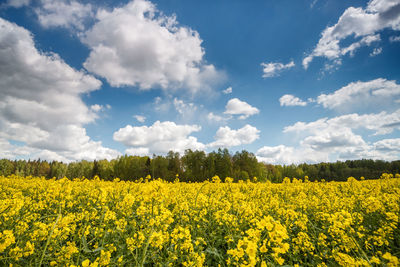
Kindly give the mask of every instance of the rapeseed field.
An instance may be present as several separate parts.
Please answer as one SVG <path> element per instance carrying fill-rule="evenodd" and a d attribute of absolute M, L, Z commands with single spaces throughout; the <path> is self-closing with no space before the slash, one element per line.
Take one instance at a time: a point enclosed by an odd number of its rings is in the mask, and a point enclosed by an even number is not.
<path fill-rule="evenodd" d="M 0 265 L 5 266 L 279 266 L 399 266 L 400 248 L 399 216 L 400 212 L 400 179 L 384 173 L 380 179 L 359 181 L 351 177 L 345 182 L 311 182 L 286 178 L 282 184 L 259 183 L 254 179 L 234 184 L 230 178 L 221 181 L 217 176 L 203 183 L 181 183 L 178 179 L 173 183 L 147 178 L 136 182 L 89 180 L 83 178 L 70 180 L 65 178 L 59 180 L 36 177 L 0 176 Z"/>

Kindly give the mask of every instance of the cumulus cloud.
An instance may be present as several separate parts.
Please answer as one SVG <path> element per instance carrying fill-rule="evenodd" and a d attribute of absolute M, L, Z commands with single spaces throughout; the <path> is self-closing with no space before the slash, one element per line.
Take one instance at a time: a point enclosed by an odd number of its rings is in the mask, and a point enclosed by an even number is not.
<path fill-rule="evenodd" d="M 248 124 L 243 127 L 237 130 L 232 129 L 227 126 L 219 128 L 215 136 L 215 141 L 207 145 L 210 147 L 230 147 L 253 143 L 253 142 L 259 138 L 260 131 L 256 128 Z"/>
<path fill-rule="evenodd" d="M 84 33 L 82 40 L 90 49 L 90 54 L 83 65 L 86 69 L 106 79 L 114 87 L 127 86 L 137 86 L 143 90 L 157 87 L 165 89 L 178 88 L 186 88 L 193 92 L 201 90 L 210 90 L 212 84 L 220 79 L 223 75 L 217 71 L 213 65 L 207 64 L 203 58 L 205 53 L 198 32 L 187 27 L 179 25 L 175 16 L 167 16 L 160 13 L 154 4 L 145 0 L 134 0 L 124 6 L 115 8 L 110 11 L 103 9 L 99 9 L 96 16 L 96 22 L 93 27 Z"/>
<path fill-rule="evenodd" d="M 303 101 L 299 98 L 289 94 L 285 94 L 287 95 L 283 95 L 279 100 L 280 102 L 280 106 L 306 106 L 307 104 L 307 102 Z"/>
<path fill-rule="evenodd" d="M 9 141 L 3 138 L 0 138 L 0 158 L 4 158 L 13 159 L 20 156 L 26 156 L 32 153 L 34 150 L 25 146 L 19 146 L 11 144 Z"/>
<path fill-rule="evenodd" d="M 95 6 L 88 3 L 83 5 L 80 1 L 71 0 L 38 0 L 33 2 L 33 10 L 37 17 L 40 24 L 45 28 L 58 27 L 62 27 L 80 32 L 84 30 L 87 23 L 94 18 L 96 9 Z M 8 0 L 5 5 L 9 7 L 19 8 L 30 5 L 32 1 L 30 0 Z"/>
<path fill-rule="evenodd" d="M 256 151 L 256 155 L 258 160 L 265 163 L 272 164 L 298 164 L 306 162 L 313 163 L 325 161 L 329 161 L 328 153 L 323 153 L 319 151 L 315 151 L 309 148 L 297 148 L 289 146 L 281 145 L 277 146 L 264 146 Z"/>
<path fill-rule="evenodd" d="M 307 129 L 302 132 L 309 135 L 299 142 L 302 147 L 313 149 L 311 150 L 316 151 L 325 152 L 328 154 L 348 152 L 350 148 L 358 149 L 361 148 L 366 147 L 366 143 L 361 136 L 354 133 L 353 131 L 356 127 L 352 128 L 351 126 L 347 125 L 338 125 L 337 121 L 334 122 L 329 120 L 319 125 L 315 124 L 314 128 L 311 126 Z M 285 132 L 289 132 L 289 130 L 285 128 Z"/>
<path fill-rule="evenodd" d="M 313 135 L 306 137 L 301 143 L 301 144 L 310 146 L 313 149 L 318 151 L 329 150 L 331 151 L 336 148 L 351 147 L 349 146 L 357 147 L 366 145 L 366 144 L 362 137 L 353 133 L 353 131 L 349 128 L 344 127 L 338 131 L 332 131 L 333 129 L 329 127 L 318 132 Z"/>
<path fill-rule="evenodd" d="M 373 107 L 380 106 L 384 107 L 389 103 L 394 103 L 394 101 L 400 97 L 400 85 L 393 80 L 392 81 L 380 78 L 366 82 L 360 82 L 362 81 L 353 82 L 330 94 L 322 94 L 317 97 L 317 103 L 322 105 L 325 108 L 341 110 L 349 110 L 358 108 L 360 105 L 364 107 Z"/>
<path fill-rule="evenodd" d="M 380 160 L 398 160 L 399 156 L 399 152 L 398 139 L 384 139 L 371 144 L 364 144 L 361 146 L 353 146 L 337 147 L 333 150 L 318 150 L 304 144 L 297 147 L 286 146 L 282 145 L 270 147 L 269 146 L 265 146 L 259 149 L 256 153 L 257 159 L 260 161 L 271 164 L 298 164 L 306 162 L 310 163 L 327 162 L 332 161 L 364 158 Z"/>
<path fill-rule="evenodd" d="M 295 124 L 285 127 L 283 131 L 284 133 L 295 132 L 299 133 L 304 132 L 315 134 L 321 133 L 323 131 L 334 131 L 338 132 L 344 130 L 345 128 L 358 129 L 363 129 L 371 131 L 376 135 L 382 135 L 392 133 L 395 129 L 399 129 L 400 125 L 400 109 L 392 113 L 385 112 L 366 114 L 360 115 L 356 113 L 343 115 L 328 119 L 329 118 L 323 118 L 309 123 L 301 122 L 296 122 Z"/>
<path fill-rule="evenodd" d="M 140 147 L 138 148 L 129 148 L 125 150 L 125 153 L 129 155 L 138 156 L 147 156 L 151 155 L 150 152 L 149 148 L 145 147 Z"/>
<path fill-rule="evenodd" d="M 42 26 L 46 28 L 55 27 L 63 27 L 71 29 L 75 29 L 80 31 L 84 30 L 86 21 L 94 17 L 94 7 L 90 4 L 83 4 L 77 1 L 71 0 L 41 0 L 39 6 L 35 10 L 38 17 L 39 22 Z"/>
<path fill-rule="evenodd" d="M 35 47 L 32 35 L 25 29 L 0 18 L 0 70 L 0 138 L 4 140 L 12 140 L 24 143 L 26 149 L 37 155 L 44 155 L 57 154 L 59 158 L 66 160 L 103 158 L 115 158 L 119 153 L 114 150 L 102 147 L 101 142 L 95 142 L 89 138 L 83 125 L 93 122 L 98 117 L 97 112 L 100 107 L 95 105 L 90 108 L 85 105 L 81 98 L 81 94 L 87 94 L 100 88 L 101 82 L 93 77 L 70 67 L 56 54 L 45 54 L 38 51 Z"/>
<path fill-rule="evenodd" d="M 293 147 L 289 147 L 282 145 L 278 145 L 280 146 L 265 146 L 257 150 L 256 154 L 258 159 L 258 160 L 262 161 L 266 163 L 275 164 L 284 164 L 288 162 L 288 157 L 292 157 L 295 155 Z"/>
<path fill-rule="evenodd" d="M 280 63 L 272 63 L 274 62 L 268 63 L 261 63 L 261 65 L 263 68 L 263 78 L 266 78 L 278 76 L 280 72 L 286 69 L 289 69 L 295 66 L 295 63 L 292 61 L 286 64 Z"/>
<path fill-rule="evenodd" d="M 353 54 L 356 50 L 362 46 L 368 46 L 373 42 L 377 42 L 381 39 L 377 33 L 385 29 L 389 29 L 397 31 L 400 30 L 400 3 L 396 0 L 373 0 L 368 3 L 366 8 L 360 8 L 350 7 L 344 11 L 336 24 L 325 29 L 318 43 L 310 55 L 303 59 L 303 67 L 307 69 L 314 57 L 324 57 L 330 60 L 337 60 L 348 53 Z M 353 37 L 360 40 L 354 42 L 347 47 L 342 47 L 341 42 L 348 37 Z"/>
<path fill-rule="evenodd" d="M 339 159 L 343 160 L 352 159 L 368 158 L 371 159 L 392 161 L 394 160 L 398 160 L 400 155 L 399 151 L 398 143 L 398 139 L 383 139 L 378 141 L 371 144 L 367 144 L 363 146 L 353 146 L 345 148 L 342 148 L 341 152 L 339 155 Z"/>
<path fill-rule="evenodd" d="M 238 119 L 245 119 L 252 115 L 258 114 L 259 110 L 256 108 L 243 101 L 242 101 L 237 98 L 232 98 L 234 99 L 230 99 L 226 105 L 226 109 L 223 114 L 234 115 L 240 115 Z"/>
<path fill-rule="evenodd" d="M 120 129 L 114 133 L 113 138 L 116 141 L 120 142 L 129 148 L 126 152 L 139 151 L 146 151 L 147 148 L 150 153 L 163 154 L 171 150 L 182 153 L 187 149 L 198 150 L 204 150 L 205 145 L 197 141 L 197 137 L 190 136 L 193 132 L 197 132 L 201 130 L 201 127 L 197 125 L 177 125 L 176 123 L 169 121 L 162 122 L 156 121 L 152 126 L 146 126 L 134 127 L 130 125 Z"/>
<path fill-rule="evenodd" d="M 390 114 L 383 112 L 376 114 L 368 114 L 364 115 L 350 114 L 329 119 L 325 118 L 308 123 L 298 122 L 290 126 L 284 128 L 284 133 L 293 133 L 297 134 L 291 139 L 299 142 L 296 146 L 266 146 L 259 149 L 256 154 L 258 159 L 264 162 L 274 164 L 296 164 L 304 162 L 314 163 L 326 161 L 330 161 L 365 158 L 387 160 L 397 160 L 400 155 L 400 139 L 396 138 L 392 139 L 382 139 L 373 143 L 365 141 L 363 137 L 355 132 L 357 130 L 369 130 L 375 132 L 375 135 L 392 133 L 396 129 L 400 129 L 400 109 L 394 113 Z"/>
<path fill-rule="evenodd" d="M 221 92 L 225 93 L 223 94 L 231 94 L 233 92 L 232 87 L 229 87 L 227 88 Z"/>
<path fill-rule="evenodd" d="M 393 152 L 399 154 L 400 148 L 400 138 L 395 138 L 393 139 L 385 139 L 375 142 L 374 145 L 375 149 L 380 151 L 388 153 Z"/>
<path fill-rule="evenodd" d="M 261 150 L 257 154 L 261 159 L 267 162 L 283 162 L 287 164 L 294 163 L 298 163 L 306 161 L 310 162 L 329 161 L 366 158 L 390 160 L 398 159 L 400 150 L 396 150 L 397 143 L 397 139 L 385 139 L 372 143 L 366 142 L 362 136 L 355 131 L 370 131 L 375 135 L 383 135 L 392 133 L 396 130 L 400 129 L 400 110 L 397 111 L 390 113 L 383 111 L 379 113 L 375 113 L 360 115 L 356 113 L 343 115 L 328 119 L 324 118 L 307 123 L 299 122 L 284 128 L 283 133 L 296 133 L 294 140 L 298 140 L 298 146 L 294 147 L 278 147 Z M 291 151 L 296 155 L 287 155 Z M 271 152 L 278 151 L 275 155 Z M 390 151 L 385 154 L 385 150 Z"/>

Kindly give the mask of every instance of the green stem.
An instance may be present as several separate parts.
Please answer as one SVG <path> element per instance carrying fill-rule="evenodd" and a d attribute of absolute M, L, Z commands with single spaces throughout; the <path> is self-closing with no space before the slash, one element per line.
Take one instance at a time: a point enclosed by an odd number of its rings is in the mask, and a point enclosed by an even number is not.
<path fill-rule="evenodd" d="M 44 256 L 46 252 L 46 251 L 51 239 L 51 237 L 57 224 L 61 217 L 61 214 L 59 213 L 54 224 L 53 225 L 49 235 L 43 251 L 41 257 L 40 261 L 38 266 L 41 266 L 44 258 Z"/>

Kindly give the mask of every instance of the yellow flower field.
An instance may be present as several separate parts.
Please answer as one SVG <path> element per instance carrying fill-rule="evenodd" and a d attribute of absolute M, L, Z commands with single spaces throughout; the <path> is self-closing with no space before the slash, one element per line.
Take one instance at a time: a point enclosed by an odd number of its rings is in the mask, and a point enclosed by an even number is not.
<path fill-rule="evenodd" d="M 162 266 L 229 266 L 233 265 L 252 266 L 277 266 L 281 265 L 318 266 L 340 265 L 345 266 L 398 266 L 400 255 L 400 230 L 399 225 L 400 179 L 384 174 L 381 179 L 360 181 L 350 177 L 347 182 L 310 182 L 286 178 L 282 184 L 247 182 L 232 183 L 228 177 L 223 183 L 215 176 L 210 182 L 198 183 L 164 182 L 160 180 L 131 182 L 76 179 L 48 180 L 36 177 L 0 176 L 0 266 L 7 266 Z"/>

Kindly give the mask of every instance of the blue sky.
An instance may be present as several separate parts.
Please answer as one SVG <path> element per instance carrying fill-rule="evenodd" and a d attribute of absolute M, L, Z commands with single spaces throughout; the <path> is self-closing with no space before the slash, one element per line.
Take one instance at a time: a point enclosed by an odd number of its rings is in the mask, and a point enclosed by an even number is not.
<path fill-rule="evenodd" d="M 66 161 L 114 158 L 124 154 L 141 155 L 164 154 L 170 150 L 182 153 L 187 149 L 210 151 L 223 147 L 234 153 L 246 148 L 264 162 L 284 164 L 368 158 L 398 161 L 400 148 L 400 0 L 350 1 L 316 0 L 300 1 L 193 1 L 173 0 L 163 1 L 5 0 L 0 6 L 0 158 L 37 158 Z"/>

